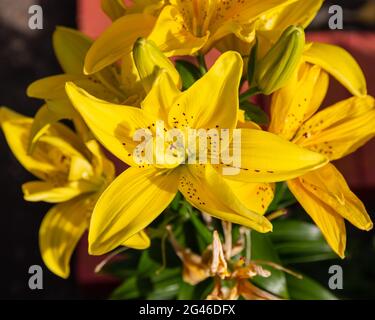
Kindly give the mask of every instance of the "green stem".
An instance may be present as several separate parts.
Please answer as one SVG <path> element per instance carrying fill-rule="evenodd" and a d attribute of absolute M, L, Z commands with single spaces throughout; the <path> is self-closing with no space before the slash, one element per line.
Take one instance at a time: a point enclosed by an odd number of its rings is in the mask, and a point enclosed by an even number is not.
<path fill-rule="evenodd" d="M 202 75 L 203 76 L 206 72 L 207 74 L 207 66 L 205 60 L 205 58 L 203 54 L 199 54 L 197 57 L 198 65 L 198 67 Z"/>
<path fill-rule="evenodd" d="M 246 229 L 245 233 L 246 249 L 246 255 L 245 257 L 247 265 L 251 260 L 251 229 Z"/>
<path fill-rule="evenodd" d="M 249 89 L 241 94 L 240 93 L 239 101 L 242 102 L 246 101 L 249 98 L 255 95 L 260 93 L 261 92 L 257 87 L 253 87 Z"/>
<path fill-rule="evenodd" d="M 168 233 L 165 232 L 161 240 L 161 246 L 162 260 L 162 264 L 159 269 L 156 270 L 156 274 L 160 274 L 166 267 L 167 263 L 166 250 L 166 242 L 168 234 Z"/>

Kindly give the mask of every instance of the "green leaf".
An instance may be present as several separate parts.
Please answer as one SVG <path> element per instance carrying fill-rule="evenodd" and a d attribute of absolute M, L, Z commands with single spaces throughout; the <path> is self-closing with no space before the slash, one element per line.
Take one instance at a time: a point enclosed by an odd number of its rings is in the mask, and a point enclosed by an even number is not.
<path fill-rule="evenodd" d="M 329 246 L 318 228 L 313 224 L 301 221 L 287 219 L 289 220 L 277 220 L 273 223 L 274 229 L 270 236 L 275 246 L 275 248 L 284 264 L 319 261 L 338 258 Z"/>
<path fill-rule="evenodd" d="M 256 63 L 257 53 L 258 46 L 258 42 L 256 41 L 251 49 L 248 62 L 247 79 L 250 87 L 254 83 L 254 79 Z"/>
<path fill-rule="evenodd" d="M 194 294 L 195 286 L 189 284 L 183 281 L 181 283 L 177 297 L 178 300 L 190 300 L 194 299 Z"/>
<path fill-rule="evenodd" d="M 182 89 L 185 90 L 189 88 L 193 83 L 199 79 L 202 75 L 199 69 L 193 64 L 187 61 L 183 60 L 176 60 L 175 62 L 175 66 L 181 77 L 182 81 Z"/>
<path fill-rule="evenodd" d="M 285 208 L 297 202 L 296 198 L 294 196 L 290 191 L 287 185 L 287 183 L 283 182 L 278 182 L 276 185 L 275 194 L 273 200 L 270 205 L 267 211 L 267 212 L 271 212 L 282 208 Z"/>
<path fill-rule="evenodd" d="M 214 283 L 213 278 L 209 278 L 197 284 L 195 288 L 195 299 L 206 299 L 209 294 L 213 291 L 214 287 Z"/>
<path fill-rule="evenodd" d="M 276 251 L 275 251 L 272 243 L 268 235 L 269 234 L 263 234 L 253 231 L 251 233 L 251 260 L 262 260 L 276 263 L 281 265 L 281 262 Z M 267 278 L 257 276 L 252 279 L 252 282 L 262 288 L 278 296 L 286 299 L 289 298 L 285 274 L 283 271 L 277 270 L 267 265 L 263 265 L 263 267 L 271 272 L 271 276 Z"/>
<path fill-rule="evenodd" d="M 332 293 L 317 282 L 306 276 L 303 276 L 303 279 L 299 279 L 287 274 L 286 276 L 289 293 L 291 299 L 298 300 L 335 300 L 337 299 Z"/>
<path fill-rule="evenodd" d="M 175 268 L 171 269 L 164 269 L 160 272 L 158 272 L 151 277 L 151 282 L 153 285 L 153 291 L 147 294 L 147 299 L 170 299 L 175 298 L 179 291 L 182 281 L 181 276 L 181 272 L 182 274 L 181 268 Z"/>
<path fill-rule="evenodd" d="M 155 260 L 151 258 L 150 254 L 150 250 L 144 250 L 142 253 L 139 261 L 137 274 L 140 277 L 152 276 L 160 267 L 160 263 L 156 262 Z"/>
<path fill-rule="evenodd" d="M 135 277 L 131 277 L 127 279 L 122 283 L 122 284 L 113 291 L 109 298 L 112 299 L 118 300 L 123 299 L 134 299 L 139 298 L 141 294 L 138 287 L 137 282 L 137 278 Z"/>
<path fill-rule="evenodd" d="M 175 197 L 172 201 L 170 205 L 171 209 L 175 211 L 179 211 L 178 210 L 181 204 L 180 203 L 182 199 L 182 196 L 180 192 L 177 192 Z"/>
<path fill-rule="evenodd" d="M 213 240 L 212 234 L 208 229 L 207 227 L 198 216 L 199 215 L 195 212 L 192 212 L 191 215 L 191 221 L 198 233 L 197 232 L 197 236 L 201 238 L 203 240 L 204 244 L 204 249 L 210 244 L 212 243 L 212 238 Z"/>
<path fill-rule="evenodd" d="M 245 111 L 245 118 L 246 120 L 250 120 L 255 122 L 258 124 L 266 124 L 269 122 L 269 118 L 266 112 L 263 110 L 258 106 L 246 100 L 241 102 L 240 108 Z"/>
<path fill-rule="evenodd" d="M 288 243 L 281 245 L 276 245 L 275 248 L 278 252 L 284 264 L 300 263 L 321 261 L 325 260 L 336 259 L 337 257 L 331 250 L 329 247 L 325 247 L 319 248 L 320 244 L 316 243 L 306 242 L 302 242 L 300 243 Z"/>
<path fill-rule="evenodd" d="M 322 235 L 319 229 L 313 224 L 297 220 L 288 219 L 286 220 L 277 220 L 273 222 L 274 229 L 272 233 L 270 233 L 271 238 L 274 242 L 291 241 L 301 241 L 309 240 L 313 241 L 322 239 Z"/>

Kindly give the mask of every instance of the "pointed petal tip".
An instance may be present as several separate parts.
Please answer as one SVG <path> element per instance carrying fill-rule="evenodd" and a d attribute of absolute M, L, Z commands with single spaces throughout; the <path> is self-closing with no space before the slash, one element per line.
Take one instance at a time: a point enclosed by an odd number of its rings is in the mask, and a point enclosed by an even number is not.
<path fill-rule="evenodd" d="M 83 74 L 87 76 L 88 75 L 92 74 L 93 73 L 89 71 L 91 70 L 87 70 L 86 66 L 84 66 L 83 73 Z"/>
<path fill-rule="evenodd" d="M 345 252 L 346 246 L 346 241 L 345 239 L 344 243 L 340 242 L 337 244 L 338 246 L 339 247 L 335 248 L 331 246 L 331 248 L 342 260 L 346 258 Z"/>
<path fill-rule="evenodd" d="M 91 238 L 93 237 L 89 235 L 92 233 L 89 231 L 88 242 L 88 254 L 90 255 L 97 256 L 102 255 L 108 252 L 101 250 L 99 243 L 95 240 Z"/>
<path fill-rule="evenodd" d="M 65 280 L 69 278 L 70 274 L 70 268 L 68 268 L 64 270 L 60 268 L 54 268 L 50 266 L 48 266 L 49 270 L 53 272 L 56 275 Z"/>
<path fill-rule="evenodd" d="M 70 267 L 68 266 L 65 268 L 64 268 L 51 261 L 50 263 L 48 260 L 44 260 L 44 262 L 48 269 L 57 276 L 65 280 L 69 278 L 70 274 Z"/>
<path fill-rule="evenodd" d="M 83 71 L 84 75 L 90 75 L 96 72 L 101 70 L 103 68 L 97 67 L 94 66 L 96 65 L 91 65 L 87 60 L 87 55 L 84 62 L 84 64 Z"/>
<path fill-rule="evenodd" d="M 329 159 L 327 156 L 317 152 L 311 151 L 311 156 L 310 158 L 311 162 L 315 162 L 314 166 L 313 164 L 311 170 L 315 170 L 320 168 L 324 166 L 329 163 Z"/>
<path fill-rule="evenodd" d="M 373 222 L 371 221 L 367 223 L 364 227 L 365 232 L 366 231 L 369 231 L 373 229 Z"/>
<path fill-rule="evenodd" d="M 222 54 L 221 57 L 232 56 L 234 56 L 232 57 L 238 60 L 242 63 L 243 63 L 243 61 L 242 57 L 240 53 L 236 51 L 231 50 L 229 51 L 228 51 Z"/>
<path fill-rule="evenodd" d="M 273 232 L 273 227 L 272 223 L 268 221 L 268 222 L 264 227 L 264 231 L 263 233 Z"/>
<path fill-rule="evenodd" d="M 88 250 L 88 254 L 92 256 L 98 256 L 102 254 L 98 253 L 97 252 L 93 247 L 89 245 Z"/>
<path fill-rule="evenodd" d="M 0 126 L 2 126 L 4 122 L 12 120 L 18 118 L 22 117 L 27 118 L 22 115 L 18 113 L 10 108 L 5 106 L 0 106 Z"/>
<path fill-rule="evenodd" d="M 265 217 L 263 216 L 262 222 L 261 223 L 256 231 L 260 233 L 264 233 L 273 232 L 273 226 L 271 222 Z"/>

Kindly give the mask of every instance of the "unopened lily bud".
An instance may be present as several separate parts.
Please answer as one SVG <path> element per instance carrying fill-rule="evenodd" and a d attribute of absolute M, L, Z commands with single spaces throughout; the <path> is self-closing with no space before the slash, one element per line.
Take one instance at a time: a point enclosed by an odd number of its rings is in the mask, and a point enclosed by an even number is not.
<path fill-rule="evenodd" d="M 153 42 L 144 38 L 139 38 L 135 43 L 133 49 L 133 57 L 144 88 L 146 92 L 149 92 L 161 69 L 166 70 L 177 87 L 181 89 L 181 81 L 180 76 L 178 72 L 175 68 L 173 64 L 161 51 Z"/>
<path fill-rule="evenodd" d="M 301 58 L 305 42 L 305 37 L 303 28 L 294 26 L 289 26 L 282 34 L 278 40 L 262 59 L 258 63 L 256 67 L 255 80 L 257 86 L 261 92 L 268 95 L 284 86 L 296 68 Z"/>

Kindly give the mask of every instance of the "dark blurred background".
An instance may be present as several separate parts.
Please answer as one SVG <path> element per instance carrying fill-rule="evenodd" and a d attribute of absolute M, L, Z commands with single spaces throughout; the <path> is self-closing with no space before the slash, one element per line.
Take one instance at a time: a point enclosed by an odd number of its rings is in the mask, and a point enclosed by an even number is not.
<path fill-rule="evenodd" d="M 26 97 L 25 90 L 28 84 L 37 79 L 61 72 L 53 53 L 51 41 L 51 36 L 57 24 L 76 28 L 76 0 L 59 0 L 0 0 L 0 73 L 1 77 L 0 96 L 0 103 L 26 115 L 34 115 L 41 102 Z M 25 202 L 22 197 L 21 184 L 33 178 L 20 166 L 11 153 L 2 134 L 0 134 L 1 162 L 0 187 L 1 209 L 0 256 L 0 298 L 7 299 L 77 299 L 86 297 L 79 288 L 73 275 L 67 280 L 62 280 L 44 268 L 44 290 L 29 290 L 28 285 L 28 268 L 35 264 L 43 266 L 38 247 L 38 229 L 43 216 L 50 206 L 45 204 Z M 344 289 L 339 296 L 350 298 L 375 298 L 375 232 L 360 232 L 348 226 L 348 246 L 351 253 L 346 261 L 336 261 L 344 267 Z M 317 30 L 324 30 L 328 28 L 328 5 L 335 4 L 343 6 L 345 30 L 374 30 L 375 1 L 349 0 L 345 1 L 328 1 L 310 29 Z M 329 265 L 336 263 L 335 260 L 297 267 L 326 285 L 328 280 L 327 270 Z M 44 30 L 29 30 L 28 25 L 28 8 L 34 4 L 42 5 L 44 17 Z M 375 210 L 375 200 L 372 189 L 354 190 L 364 202 L 373 218 Z"/>
<path fill-rule="evenodd" d="M 56 25 L 63 25 L 76 28 L 76 0 L 46 0 L 42 1 L 28 0 L 0 0 L 0 72 L 1 76 L 0 97 L 0 103 L 26 115 L 33 116 L 40 105 L 41 101 L 28 98 L 25 93 L 26 86 L 36 79 L 62 72 L 54 56 L 51 41 L 51 37 Z M 77 298 L 79 294 L 73 277 L 67 280 L 63 280 L 49 272 L 47 268 L 43 268 L 44 272 L 43 290 L 30 290 L 28 286 L 29 275 L 28 270 L 30 266 L 35 264 L 43 266 L 38 247 L 38 229 L 42 218 L 50 206 L 42 203 L 32 203 L 24 201 L 20 187 L 22 183 L 31 180 L 32 176 L 25 171 L 14 158 L 1 134 L 0 140 L 1 158 L 0 191 L 1 203 L 1 217 L 0 248 L 1 263 L 0 298 L 37 299 L 48 299 Z M 44 25 L 44 30 L 30 30 L 28 26 L 28 8 L 34 4 L 39 4 L 43 7 Z"/>

